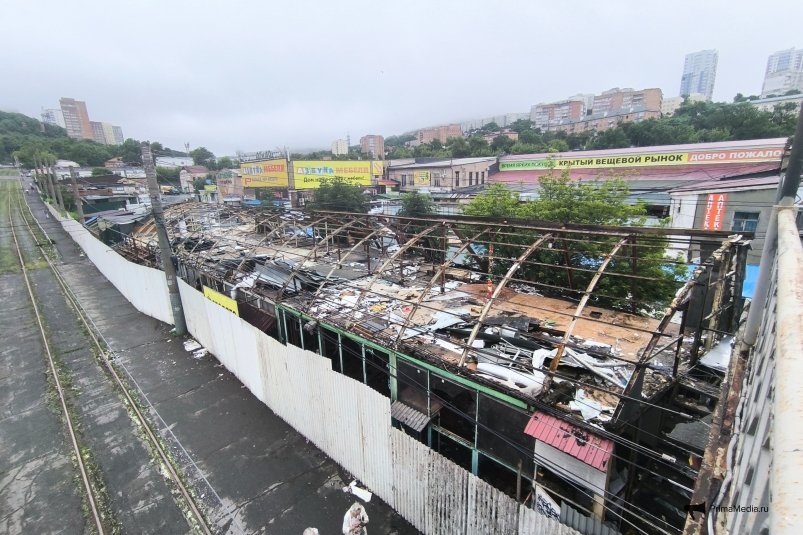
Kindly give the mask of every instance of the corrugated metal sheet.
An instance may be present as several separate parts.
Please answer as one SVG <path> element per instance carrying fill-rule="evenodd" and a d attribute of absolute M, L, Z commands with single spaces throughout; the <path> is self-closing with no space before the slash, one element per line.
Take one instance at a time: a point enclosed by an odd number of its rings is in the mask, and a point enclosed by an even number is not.
<path fill-rule="evenodd" d="M 111 283 L 129 300 L 136 309 L 143 313 L 156 318 L 166 323 L 173 324 L 173 320 L 166 280 L 162 271 L 129 262 L 97 239 L 77 222 L 71 219 L 66 219 L 61 221 L 63 227 L 85 252 L 87 256 Z"/>
<path fill-rule="evenodd" d="M 580 533 L 584 535 L 622 535 L 619 531 L 603 524 L 599 519 L 588 516 L 581 513 L 569 506 L 563 501 L 561 505 L 560 519 L 562 524 L 569 526 L 575 529 Z"/>
<path fill-rule="evenodd" d="M 608 462 L 613 452 L 613 442 L 595 435 L 570 423 L 541 412 L 536 411 L 532 416 L 523 432 L 564 452 L 601 471 L 607 471 Z"/>
<path fill-rule="evenodd" d="M 407 405 L 400 401 L 394 401 L 391 406 L 391 414 L 394 419 L 420 433 L 426 426 L 430 419 L 427 415 Z"/>
<path fill-rule="evenodd" d="M 521 505 L 518 512 L 518 533 L 522 535 L 526 534 L 531 535 L 575 535 L 579 532 L 568 526 L 562 524 L 558 521 L 541 514 L 534 510 Z"/>

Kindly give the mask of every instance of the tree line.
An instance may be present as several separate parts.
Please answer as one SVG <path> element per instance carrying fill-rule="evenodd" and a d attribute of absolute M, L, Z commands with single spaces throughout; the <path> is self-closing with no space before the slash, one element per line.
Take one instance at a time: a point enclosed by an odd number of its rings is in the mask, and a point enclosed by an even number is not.
<path fill-rule="evenodd" d="M 54 158 L 74 161 L 82 166 L 100 168 L 108 160 L 119 157 L 127 165 L 142 166 L 141 151 L 142 141 L 129 138 L 120 145 L 103 145 L 90 140 L 74 139 L 67 136 L 66 130 L 58 126 L 45 123 L 21 114 L 0 111 L 0 163 L 13 163 L 15 155 L 22 165 L 31 168 L 34 163 L 34 155 L 38 154 Z M 228 157 L 218 158 L 210 151 L 203 146 L 189 152 L 196 165 L 203 165 L 212 170 L 236 167 L 239 163 Z M 165 147 L 159 142 L 150 142 L 151 150 L 154 156 L 187 156 L 187 153 Z"/>
<path fill-rule="evenodd" d="M 448 158 L 473 157 L 635 147 L 785 137 L 791 136 L 795 130 L 797 115 L 794 103 L 779 104 L 771 111 L 763 111 L 750 104 L 746 98 L 738 94 L 734 103 L 686 102 L 671 116 L 623 124 L 601 132 L 591 131 L 570 134 L 562 131 L 541 131 L 529 120 L 517 120 L 506 128 L 518 134 L 518 140 L 513 140 L 503 134 L 496 135 L 489 143 L 483 136 L 501 130 L 496 123 L 490 123 L 462 138 L 450 138 L 444 143 L 438 140 L 412 147 L 405 146 L 407 142 L 415 139 L 415 135 L 390 136 L 385 141 L 389 159 L 417 157 L 444 157 Z"/>

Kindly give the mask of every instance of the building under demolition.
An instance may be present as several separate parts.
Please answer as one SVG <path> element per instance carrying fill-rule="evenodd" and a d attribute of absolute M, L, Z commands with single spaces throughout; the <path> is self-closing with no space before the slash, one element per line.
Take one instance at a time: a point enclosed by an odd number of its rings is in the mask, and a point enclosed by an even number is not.
<path fill-rule="evenodd" d="M 166 208 L 166 223 L 180 276 L 208 296 L 283 343 L 297 346 L 330 358 L 332 369 L 371 387 L 390 399 L 394 426 L 523 503 L 560 518 L 578 514 L 612 533 L 676 533 L 683 527 L 717 405 L 727 396 L 730 340 L 739 322 L 745 260 L 751 235 L 674 229 L 560 226 L 521 221 L 474 218 L 409 218 L 359 214 L 282 212 L 186 203 Z M 144 225 L 116 246 L 119 253 L 136 262 L 159 267 L 153 223 Z M 674 239 L 712 253 L 698 266 L 665 257 Z"/>

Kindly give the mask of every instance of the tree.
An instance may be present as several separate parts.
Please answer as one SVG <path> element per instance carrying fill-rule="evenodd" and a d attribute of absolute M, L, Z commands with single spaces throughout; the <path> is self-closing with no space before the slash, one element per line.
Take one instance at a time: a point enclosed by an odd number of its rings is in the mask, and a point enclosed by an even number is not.
<path fill-rule="evenodd" d="M 520 216 L 565 224 L 608 225 L 625 225 L 646 214 L 645 208 L 641 205 L 632 205 L 628 203 L 629 189 L 627 183 L 620 177 L 602 181 L 574 181 L 570 178 L 569 169 L 564 169 L 558 174 L 552 172 L 540 178 L 537 199 L 524 204 L 518 212 Z"/>
<path fill-rule="evenodd" d="M 204 166 L 210 169 L 216 169 L 216 159 L 214 154 L 210 151 L 204 147 L 199 147 L 191 151 L 190 150 L 190 155 L 193 159 L 193 163 L 196 165 Z"/>
<path fill-rule="evenodd" d="M 471 149 L 465 138 L 461 137 L 452 137 L 447 140 L 446 148 L 450 153 L 451 157 L 458 158 L 467 157 L 471 155 Z"/>
<path fill-rule="evenodd" d="M 314 200 L 307 205 L 311 210 L 328 211 L 336 211 L 362 213 L 368 212 L 368 203 L 362 192 L 364 187 L 350 184 L 341 177 L 335 177 L 332 179 L 326 179 L 322 180 L 320 186 L 315 192 Z"/>
<path fill-rule="evenodd" d="M 104 176 L 110 174 L 110 171 L 105 168 L 98 167 L 94 167 L 91 172 L 92 176 Z"/>
<path fill-rule="evenodd" d="M 524 133 L 523 132 L 531 130 L 533 126 L 533 121 L 526 119 L 518 119 L 509 125 L 510 129 L 520 134 Z"/>
<path fill-rule="evenodd" d="M 496 183 L 491 185 L 484 191 L 471 200 L 463 209 L 463 213 L 467 215 L 478 216 L 501 217 L 517 217 L 519 202 L 518 194 L 508 190 L 505 185 Z"/>
<path fill-rule="evenodd" d="M 491 155 L 491 150 L 487 142 L 480 136 L 475 135 L 469 137 L 467 141 L 470 149 L 471 149 L 471 156 L 487 156 Z"/>
<path fill-rule="evenodd" d="M 131 165 L 142 165 L 141 144 L 136 140 L 129 138 L 124 141 L 124 143 L 117 147 L 117 153 L 124 163 Z"/>
<path fill-rule="evenodd" d="M 224 156 L 217 161 L 217 169 L 233 169 L 239 166 L 228 156 Z"/>
<path fill-rule="evenodd" d="M 402 207 L 399 213 L 400 216 L 411 217 L 425 215 L 435 212 L 436 208 L 435 204 L 429 194 L 421 193 L 417 191 L 412 191 L 412 192 L 401 195 Z"/>
<path fill-rule="evenodd" d="M 491 143 L 490 147 L 494 152 L 499 153 L 508 153 L 511 148 L 515 142 L 511 138 L 503 134 L 495 136 Z"/>

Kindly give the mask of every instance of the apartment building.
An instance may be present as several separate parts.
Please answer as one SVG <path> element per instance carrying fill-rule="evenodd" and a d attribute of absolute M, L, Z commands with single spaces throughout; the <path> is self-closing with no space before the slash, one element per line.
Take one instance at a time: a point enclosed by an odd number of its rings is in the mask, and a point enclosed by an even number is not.
<path fill-rule="evenodd" d="M 444 143 L 450 138 L 463 137 L 462 129 L 460 124 L 449 124 L 451 125 L 440 126 L 419 130 L 417 136 L 419 143 L 429 143 L 435 139 L 437 139 L 443 143 Z"/>
<path fill-rule="evenodd" d="M 803 91 L 803 49 L 799 49 L 791 48 L 791 49 L 780 51 L 769 56 L 765 73 L 761 97 L 780 96 L 791 90 L 798 90 Z"/>
<path fill-rule="evenodd" d="M 692 94 L 697 93 L 705 95 L 707 102 L 712 99 L 718 60 L 718 51 L 711 49 L 688 54 L 685 58 L 683 72 L 681 79 L 680 96 L 688 96 Z"/>
<path fill-rule="evenodd" d="M 77 139 L 86 139 L 90 140 L 94 139 L 92 126 L 91 126 L 87 109 L 85 102 L 76 100 L 71 98 L 61 98 L 59 102 L 68 136 Z"/>
<path fill-rule="evenodd" d="M 380 135 L 366 135 L 360 138 L 360 146 L 362 154 L 366 154 L 376 159 L 384 159 L 385 152 L 384 141 L 384 137 Z"/>

